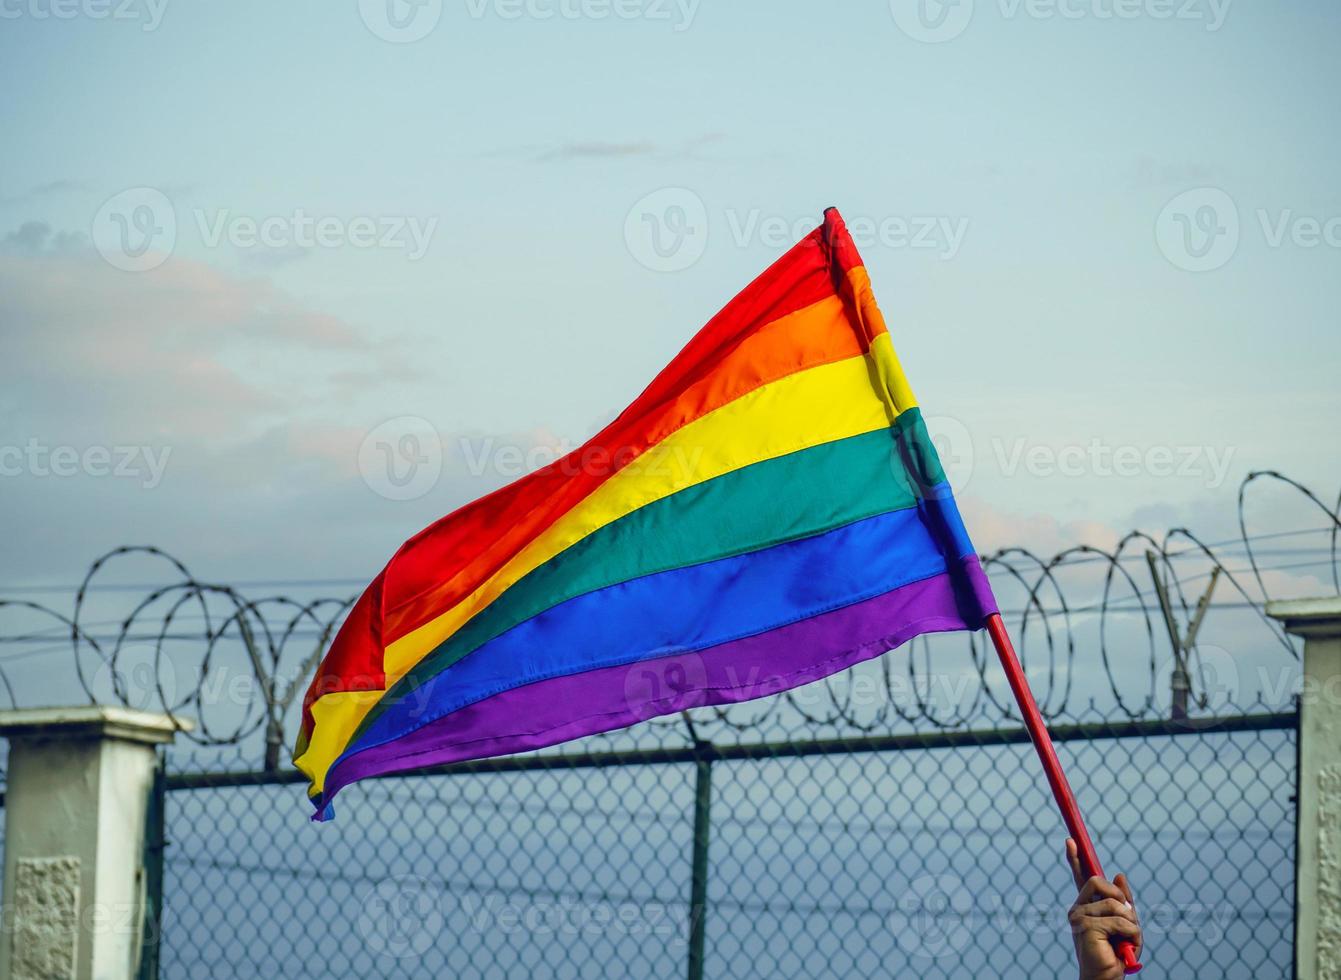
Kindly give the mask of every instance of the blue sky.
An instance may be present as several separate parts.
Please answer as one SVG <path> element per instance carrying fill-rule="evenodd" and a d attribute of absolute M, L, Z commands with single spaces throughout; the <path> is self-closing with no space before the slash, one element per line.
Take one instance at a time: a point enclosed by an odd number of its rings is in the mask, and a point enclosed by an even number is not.
<path fill-rule="evenodd" d="M 71 581 L 98 551 L 128 541 L 158 543 L 212 577 L 366 578 L 418 527 L 515 475 L 508 446 L 530 461 L 584 438 L 626 404 L 710 315 L 832 204 L 871 231 L 862 248 L 905 366 L 949 458 L 978 545 L 1104 543 L 1135 523 L 1229 530 L 1236 482 L 1250 469 L 1280 467 L 1330 496 L 1341 477 L 1335 462 L 1341 206 L 1329 93 L 1337 89 L 1335 5 L 1090 0 L 824 4 L 638 0 L 284 3 L 68 2 L 54 17 L 49 0 L 3 0 L 0 23 L 0 328 L 6 354 L 0 363 L 6 583 Z M 409 500 L 379 484 L 370 438 L 430 464 Z M 163 230 L 166 215 L 176 233 L 154 238 L 145 272 L 115 254 L 117 228 Z M 41 461 L 61 446 L 80 456 L 58 477 Z M 304 220 L 328 219 L 326 241 L 313 244 Z M 672 247 L 667 259 L 646 237 L 659 228 Z M 400 44 L 388 12 L 419 39 Z"/>

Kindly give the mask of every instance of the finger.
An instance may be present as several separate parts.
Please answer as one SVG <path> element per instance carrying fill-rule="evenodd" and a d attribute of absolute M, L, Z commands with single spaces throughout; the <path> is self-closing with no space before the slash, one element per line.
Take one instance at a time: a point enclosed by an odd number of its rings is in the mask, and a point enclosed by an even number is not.
<path fill-rule="evenodd" d="M 1084 904 L 1108 898 L 1126 902 L 1126 895 L 1112 883 L 1097 875 L 1086 880 L 1081 887 L 1075 904 Z"/>
<path fill-rule="evenodd" d="M 1078 848 L 1075 841 L 1071 838 L 1067 838 L 1065 847 L 1067 859 L 1072 872 L 1075 883 L 1078 889 L 1082 888 L 1085 880 L 1080 867 Z"/>
<path fill-rule="evenodd" d="M 1133 893 L 1128 880 L 1124 874 L 1120 873 L 1113 879 L 1115 885 L 1121 890 L 1128 904 L 1134 908 L 1135 905 Z"/>
<path fill-rule="evenodd" d="M 1084 917 L 1119 917 L 1126 918 L 1134 923 L 1138 922 L 1134 910 L 1122 900 L 1111 898 L 1087 904 L 1072 906 L 1071 913 L 1073 920 Z"/>
<path fill-rule="evenodd" d="M 1086 917 L 1078 924 L 1079 931 L 1097 933 L 1102 935 L 1106 938 L 1118 937 L 1130 939 L 1136 941 L 1141 936 L 1141 929 L 1136 923 L 1126 918 L 1114 916 L 1101 916 L 1099 917 Z"/>

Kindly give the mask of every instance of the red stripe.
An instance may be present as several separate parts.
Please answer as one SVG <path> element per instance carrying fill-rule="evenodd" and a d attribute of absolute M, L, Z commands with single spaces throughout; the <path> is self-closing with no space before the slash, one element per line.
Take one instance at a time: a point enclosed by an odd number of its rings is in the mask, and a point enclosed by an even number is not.
<path fill-rule="evenodd" d="M 844 279 L 851 270 L 864 264 L 853 242 L 842 217 L 836 208 L 831 207 L 825 211 L 823 224 L 816 233 L 829 250 L 833 271 L 838 280 Z"/>

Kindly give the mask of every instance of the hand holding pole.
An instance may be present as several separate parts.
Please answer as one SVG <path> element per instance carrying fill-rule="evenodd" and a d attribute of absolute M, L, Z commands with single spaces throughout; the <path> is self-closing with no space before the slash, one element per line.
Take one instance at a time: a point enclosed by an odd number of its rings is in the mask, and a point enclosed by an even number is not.
<path fill-rule="evenodd" d="M 1086 878 L 1104 876 L 1099 860 L 1032 693 L 999 613 L 993 613 L 985 623 L 1024 719 L 1024 723 L 1041 761 L 1053 794 L 1069 833 L 1076 843 L 1081 869 Z M 1114 942 L 1115 949 L 1127 975 L 1139 972 L 1143 968 L 1137 959 L 1134 946 L 1129 940 L 1121 939 Z"/>

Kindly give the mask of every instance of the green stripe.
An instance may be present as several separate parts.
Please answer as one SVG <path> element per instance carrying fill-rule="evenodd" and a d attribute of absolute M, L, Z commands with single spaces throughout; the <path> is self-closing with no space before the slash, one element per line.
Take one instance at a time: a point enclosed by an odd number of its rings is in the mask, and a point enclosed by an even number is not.
<path fill-rule="evenodd" d="M 524 576 L 412 668 L 369 713 L 351 740 L 351 745 L 381 713 L 381 706 L 404 696 L 485 643 L 522 622 L 569 599 L 642 576 L 742 554 L 818 534 L 876 515 L 917 505 L 918 488 L 940 484 L 945 478 L 917 408 L 902 412 L 894 426 L 824 444 L 738 469 L 685 489 L 647 505 L 595 531 Z"/>

